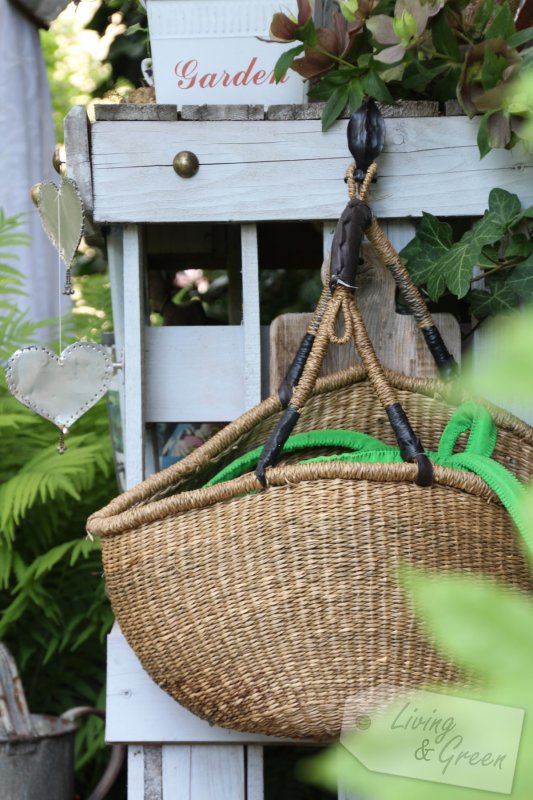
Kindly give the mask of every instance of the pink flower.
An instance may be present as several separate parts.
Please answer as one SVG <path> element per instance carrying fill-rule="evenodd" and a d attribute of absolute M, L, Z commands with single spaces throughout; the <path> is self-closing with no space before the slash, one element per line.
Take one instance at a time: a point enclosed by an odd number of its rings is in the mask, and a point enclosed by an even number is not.
<path fill-rule="evenodd" d="M 382 14 L 370 18 L 366 23 L 367 27 L 372 33 L 377 42 L 388 46 L 375 55 L 375 59 L 384 63 L 393 64 L 402 60 L 408 48 L 416 42 L 425 31 L 429 18 L 437 14 L 445 4 L 446 0 L 438 0 L 423 3 L 419 0 L 397 0 L 395 5 L 394 18 Z"/>

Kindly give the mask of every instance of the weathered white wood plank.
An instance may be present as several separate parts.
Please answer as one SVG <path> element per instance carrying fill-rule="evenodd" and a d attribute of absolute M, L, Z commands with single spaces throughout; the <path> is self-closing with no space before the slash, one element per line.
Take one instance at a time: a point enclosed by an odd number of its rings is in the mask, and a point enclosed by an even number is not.
<path fill-rule="evenodd" d="M 163 800 L 162 763 L 162 752 L 161 747 L 144 747 L 144 800 Z"/>
<path fill-rule="evenodd" d="M 128 800 L 144 800 L 144 747 L 137 745 L 128 748 L 127 777 L 127 782 Z"/>
<path fill-rule="evenodd" d="M 241 225 L 241 252 L 242 266 L 244 357 L 243 361 L 244 371 L 244 401 L 246 409 L 253 407 L 261 401 L 261 337 L 259 303 L 258 255 L 257 234 L 256 224 Z"/>
<path fill-rule="evenodd" d="M 325 259 L 330 256 L 331 248 L 332 243 L 336 225 L 336 220 L 328 220 L 323 222 L 323 255 Z"/>
<path fill-rule="evenodd" d="M 241 744 L 279 743 L 288 741 L 265 736 L 237 732 L 214 726 L 197 717 L 177 703 L 153 682 L 144 670 L 116 624 L 107 639 L 107 703 L 106 740 L 110 743 L 143 743 L 148 744 L 181 742 L 185 744 L 202 743 Z"/>
<path fill-rule="evenodd" d="M 145 104 L 131 103 L 120 103 L 118 104 L 95 104 L 94 109 L 96 121 L 176 121 L 178 116 L 176 105 L 149 103 Z"/>
<path fill-rule="evenodd" d="M 191 747 L 184 745 L 168 745 L 162 747 L 163 779 L 163 800 L 192 800 L 191 795 Z"/>
<path fill-rule="evenodd" d="M 85 106 L 74 106 L 67 115 L 64 122 L 65 148 L 68 174 L 76 183 L 81 196 L 84 207 L 87 212 L 92 212 L 93 202 L 90 141 L 89 132 L 89 123 Z"/>
<path fill-rule="evenodd" d="M 143 364 L 144 358 L 143 333 L 144 329 L 143 308 L 142 253 L 139 227 L 135 225 L 124 226 L 123 241 L 124 273 L 124 352 L 124 439 L 127 443 L 125 454 L 125 476 L 126 488 L 130 488 L 144 479 L 144 420 L 143 397 Z"/>
<path fill-rule="evenodd" d="M 247 766 L 246 775 L 246 800 L 264 800 L 263 752 L 263 747 L 249 745 L 246 749 Z"/>
<path fill-rule="evenodd" d="M 118 373 L 118 388 L 121 423 L 124 429 L 125 414 L 124 407 L 124 286 L 123 230 L 118 226 L 111 226 L 107 239 L 107 257 L 111 288 L 115 345 L 114 346 L 117 363 L 123 363 Z"/>
<path fill-rule="evenodd" d="M 144 333 L 145 360 L 144 365 L 144 416 L 146 422 L 178 422 L 231 421 L 260 399 L 261 371 L 259 360 L 251 364 L 247 374 L 243 359 L 245 351 L 257 358 L 257 347 L 261 347 L 261 363 L 268 361 L 269 326 L 260 326 L 258 337 L 255 323 L 249 321 L 242 326 L 184 326 L 146 327 Z M 165 376 L 164 392 L 161 389 L 161 375 Z M 250 387 L 249 397 L 245 396 L 245 385 Z M 258 314 L 252 317 L 258 321 Z"/>
<path fill-rule="evenodd" d="M 242 800 L 246 800 L 245 793 L 245 777 L 244 748 L 240 746 L 223 746 L 209 745 L 207 746 L 196 746 L 191 749 L 191 800 Z"/>
<path fill-rule="evenodd" d="M 181 111 L 181 120 L 188 121 L 250 121 L 248 120 L 263 121 L 265 114 L 265 109 L 263 105 L 244 105 L 240 104 L 228 105 L 204 104 L 206 105 L 183 105 Z"/>
<path fill-rule="evenodd" d="M 111 296 L 113 312 L 113 319 L 115 342 L 115 347 L 117 355 L 121 355 L 124 347 L 124 268 L 123 245 L 123 231 L 120 226 L 112 225 L 107 237 L 107 258 L 111 288 Z"/>
<path fill-rule="evenodd" d="M 240 415 L 245 410 L 244 393 L 245 381 L 242 355 L 244 346 L 244 329 L 240 326 L 178 326 L 174 327 L 146 327 L 145 335 L 145 421 L 150 422 L 158 421 L 181 422 L 228 421 Z M 164 376 L 164 389 L 160 377 Z"/>
<path fill-rule="evenodd" d="M 335 219 L 347 200 L 343 175 L 351 159 L 346 144 L 346 123 L 341 121 L 322 134 L 318 120 L 280 121 L 200 124 L 193 122 L 96 122 L 92 129 L 93 182 L 95 201 L 95 219 L 102 221 L 253 221 L 273 219 Z M 379 177 L 370 196 L 377 217 L 419 216 L 423 210 L 442 215 L 476 215 L 485 211 L 489 190 L 496 185 L 517 193 L 525 204 L 533 203 L 532 162 L 519 147 L 510 151 L 492 150 L 480 165 L 476 139 L 478 121 L 464 117 L 404 119 L 386 119 L 387 134 L 385 150 L 379 160 Z M 184 149 L 193 150 L 200 160 L 200 170 L 193 179 L 178 178 L 171 165 L 175 153 Z"/>

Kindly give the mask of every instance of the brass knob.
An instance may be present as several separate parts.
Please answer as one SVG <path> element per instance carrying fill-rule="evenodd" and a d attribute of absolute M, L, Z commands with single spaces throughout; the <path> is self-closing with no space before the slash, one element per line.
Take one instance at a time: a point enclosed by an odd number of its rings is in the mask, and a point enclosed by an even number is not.
<path fill-rule="evenodd" d="M 62 176 L 66 174 L 66 163 L 62 159 L 62 147 L 60 144 L 56 144 L 53 155 L 52 160 L 52 164 L 55 171 Z"/>
<path fill-rule="evenodd" d="M 32 202 L 35 206 L 37 206 L 39 195 L 40 188 L 41 184 L 37 183 L 32 187 L 30 191 L 30 195 Z"/>
<path fill-rule="evenodd" d="M 183 178 L 190 178 L 197 174 L 200 165 L 197 156 L 190 151 L 180 151 L 175 156 L 173 160 L 173 168 L 178 175 Z"/>

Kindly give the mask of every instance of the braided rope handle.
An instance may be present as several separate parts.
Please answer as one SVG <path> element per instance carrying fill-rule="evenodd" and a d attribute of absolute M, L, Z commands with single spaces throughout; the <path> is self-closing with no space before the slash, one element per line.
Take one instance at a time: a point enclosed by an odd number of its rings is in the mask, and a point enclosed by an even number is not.
<path fill-rule="evenodd" d="M 294 389 L 291 399 L 277 425 L 267 440 L 259 459 L 255 474 L 263 486 L 267 486 L 266 469 L 277 461 L 285 443 L 295 426 L 306 403 L 313 391 L 330 343 L 345 344 L 352 339 L 366 369 L 369 380 L 380 402 L 387 414 L 397 440 L 403 460 L 418 464 L 417 485 L 426 486 L 432 484 L 433 468 L 420 441 L 415 434 L 393 388 L 389 385 L 382 366 L 374 350 L 355 298 L 349 288 L 339 285 L 330 297 L 313 340 L 311 348 L 300 378 Z M 345 328 L 343 336 L 335 334 L 335 322 L 342 311 Z"/>
<path fill-rule="evenodd" d="M 457 363 L 445 344 L 425 301 L 420 291 L 413 282 L 409 273 L 397 252 L 381 228 L 374 216 L 365 232 L 369 241 L 384 264 L 392 274 L 400 292 L 404 298 L 410 311 L 415 318 L 442 377 L 450 379 L 457 370 Z M 347 184 L 350 201 L 356 200 L 365 201 L 371 183 L 374 179 L 377 172 L 377 165 L 375 161 L 369 168 L 359 189 L 355 176 L 356 172 L 356 167 L 355 163 L 348 167 L 345 178 Z"/>
<path fill-rule="evenodd" d="M 371 216 L 370 223 L 365 230 L 366 236 L 378 255 L 391 273 L 410 310 L 417 322 L 441 375 L 445 380 L 451 377 L 457 372 L 457 365 L 453 356 L 448 349 L 420 291 L 413 282 L 399 255 L 379 225 L 375 217 Z M 331 287 L 326 279 L 325 284 L 305 335 L 287 372 L 278 389 L 278 394 L 283 407 L 287 407 L 295 387 L 300 379 L 311 350 L 317 330 L 331 295 Z M 356 166 L 354 162 L 348 169 L 345 177 L 351 206 L 365 203 L 371 184 L 377 174 L 377 164 L 373 161 L 360 184 L 356 179 Z M 347 214 L 348 221 L 352 212 L 349 205 L 340 220 Z M 342 280 L 337 280 L 340 285 L 348 285 Z M 358 265 L 352 264 L 353 270 Z M 359 231 L 361 239 L 363 230 Z M 345 239 L 342 244 L 347 247 Z M 359 250 L 359 244 L 354 248 Z"/>

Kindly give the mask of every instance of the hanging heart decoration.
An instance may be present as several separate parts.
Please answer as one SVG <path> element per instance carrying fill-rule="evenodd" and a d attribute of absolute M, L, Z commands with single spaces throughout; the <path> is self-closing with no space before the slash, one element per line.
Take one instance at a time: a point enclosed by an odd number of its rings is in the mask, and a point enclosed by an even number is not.
<path fill-rule="evenodd" d="M 75 182 L 70 179 L 63 177 L 59 189 L 53 182 L 45 181 L 37 186 L 35 193 L 36 203 L 44 231 L 52 243 L 58 249 L 67 269 L 71 265 L 83 235 L 84 225 L 84 211 L 82 201 Z"/>
<path fill-rule="evenodd" d="M 67 346 L 58 357 L 45 346 L 30 346 L 18 350 L 8 360 L 6 368 L 6 382 L 10 391 L 21 403 L 56 425 L 64 435 L 70 426 L 100 399 L 107 391 L 113 372 L 113 364 L 107 350 L 103 347 L 92 342 L 82 341 Z"/>

